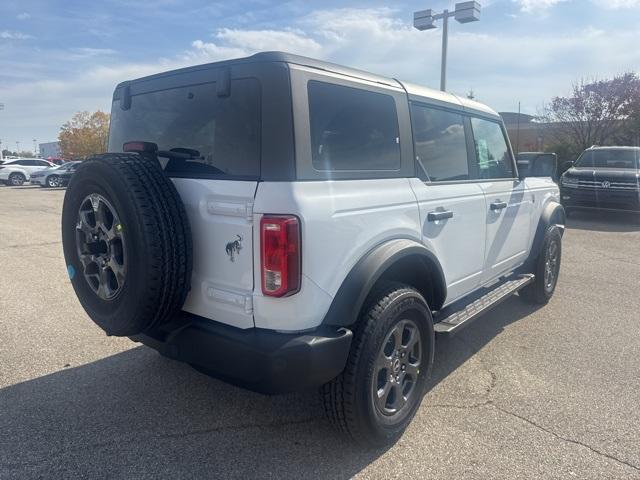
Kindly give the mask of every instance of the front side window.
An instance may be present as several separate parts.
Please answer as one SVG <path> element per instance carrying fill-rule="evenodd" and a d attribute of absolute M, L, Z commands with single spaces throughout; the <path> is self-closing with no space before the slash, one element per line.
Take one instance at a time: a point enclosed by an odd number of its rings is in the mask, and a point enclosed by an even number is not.
<path fill-rule="evenodd" d="M 313 168 L 322 171 L 400 170 L 400 151 L 399 130 L 395 102 L 392 96 L 366 90 L 316 81 L 309 81 L 308 86 L 310 128 Z"/>
<path fill-rule="evenodd" d="M 492 121 L 472 117 L 471 121 L 474 139 L 478 172 L 479 179 L 488 179 L 511 178 L 515 177 L 511 156 L 505 136 L 501 127 L 500 123 Z"/>
<path fill-rule="evenodd" d="M 122 110 L 118 99 L 113 103 L 109 145 L 110 151 L 122 151 L 124 143 L 134 141 L 150 142 L 157 144 L 159 150 L 168 151 L 174 150 L 181 154 L 174 157 L 159 159 L 168 175 L 203 175 L 224 178 L 244 177 L 257 178 L 260 173 L 260 144 L 261 100 L 260 85 L 257 79 L 232 79 L 229 96 L 217 96 L 215 83 L 211 83 L 175 88 L 132 96 L 130 109 Z M 190 158 L 184 158 L 185 152 Z"/>
<path fill-rule="evenodd" d="M 468 161 L 463 116 L 459 114 L 442 110 L 412 104 L 411 110 L 414 142 L 419 174 L 424 176 L 431 181 L 452 181 L 469 179 Z"/>

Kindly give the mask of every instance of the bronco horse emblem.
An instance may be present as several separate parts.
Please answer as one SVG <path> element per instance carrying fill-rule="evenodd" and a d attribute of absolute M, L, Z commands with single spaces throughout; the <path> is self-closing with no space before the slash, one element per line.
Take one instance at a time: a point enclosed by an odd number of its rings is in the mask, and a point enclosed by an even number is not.
<path fill-rule="evenodd" d="M 235 261 L 235 256 L 239 254 L 240 250 L 242 249 L 242 245 L 243 237 L 240 235 L 236 235 L 237 239 L 226 244 L 226 252 L 228 256 L 229 255 L 231 263 Z"/>

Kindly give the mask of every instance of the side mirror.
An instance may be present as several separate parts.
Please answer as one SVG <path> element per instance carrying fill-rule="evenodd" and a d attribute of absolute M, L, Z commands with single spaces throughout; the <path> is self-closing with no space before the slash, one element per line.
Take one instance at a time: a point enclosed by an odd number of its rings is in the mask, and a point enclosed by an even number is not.
<path fill-rule="evenodd" d="M 563 163 L 562 168 L 563 172 L 569 169 L 574 166 L 575 162 L 573 161 L 567 161 Z"/>
<path fill-rule="evenodd" d="M 555 180 L 557 180 L 557 156 L 554 154 L 540 154 L 530 160 L 527 171 L 520 177 L 550 177 Z"/>

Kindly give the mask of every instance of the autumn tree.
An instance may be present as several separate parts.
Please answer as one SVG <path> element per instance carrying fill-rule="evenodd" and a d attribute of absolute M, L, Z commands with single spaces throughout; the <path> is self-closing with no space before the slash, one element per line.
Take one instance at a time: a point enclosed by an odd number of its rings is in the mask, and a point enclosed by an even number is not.
<path fill-rule="evenodd" d="M 92 113 L 86 111 L 75 113 L 70 121 L 66 122 L 61 128 L 59 138 L 61 155 L 65 158 L 82 159 L 94 154 L 104 153 L 107 149 L 109 122 L 109 114 L 99 111 Z"/>
<path fill-rule="evenodd" d="M 634 73 L 627 73 L 607 80 L 587 81 L 583 80 L 574 84 L 570 95 L 566 97 L 554 97 L 549 105 L 545 107 L 540 119 L 548 124 L 550 133 L 558 143 L 564 143 L 577 153 L 593 145 L 632 144 L 637 140 L 637 131 L 635 140 L 633 125 L 640 121 L 640 77 Z"/>

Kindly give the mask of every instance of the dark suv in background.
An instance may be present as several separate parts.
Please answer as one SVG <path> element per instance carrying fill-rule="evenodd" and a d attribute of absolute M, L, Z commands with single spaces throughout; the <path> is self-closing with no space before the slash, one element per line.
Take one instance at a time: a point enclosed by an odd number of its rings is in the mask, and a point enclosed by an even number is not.
<path fill-rule="evenodd" d="M 583 152 L 570 169 L 565 172 L 561 179 L 561 198 L 567 212 L 573 209 L 591 209 L 614 210 L 640 212 L 640 147 L 591 147 Z"/>

